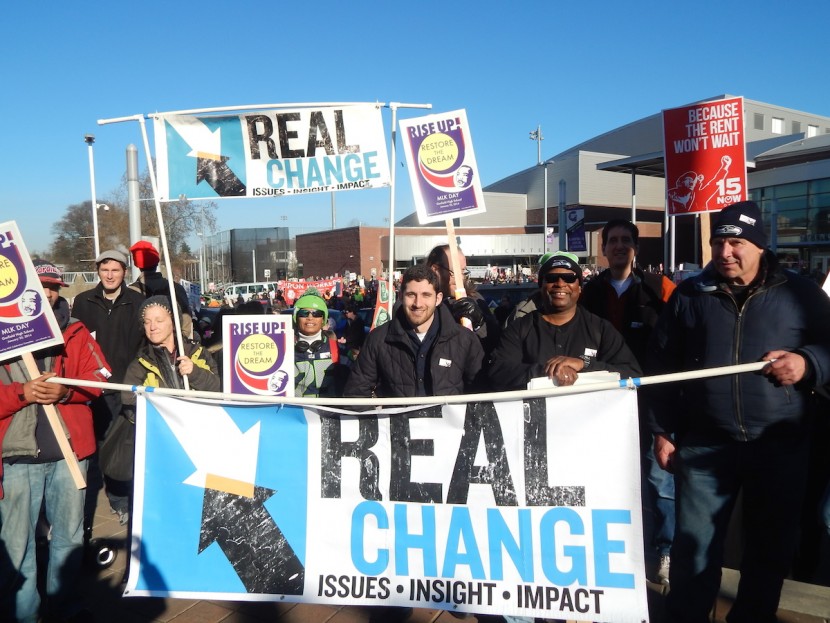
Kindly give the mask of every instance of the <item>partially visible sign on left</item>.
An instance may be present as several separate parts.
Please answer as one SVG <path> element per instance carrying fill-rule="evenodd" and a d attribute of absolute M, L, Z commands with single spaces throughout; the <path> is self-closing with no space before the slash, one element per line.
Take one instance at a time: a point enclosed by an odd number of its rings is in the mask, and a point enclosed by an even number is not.
<path fill-rule="evenodd" d="M 28 352 L 63 343 L 63 338 L 48 301 L 45 296 L 36 272 L 15 221 L 0 223 L 0 361 L 4 361 Z"/>

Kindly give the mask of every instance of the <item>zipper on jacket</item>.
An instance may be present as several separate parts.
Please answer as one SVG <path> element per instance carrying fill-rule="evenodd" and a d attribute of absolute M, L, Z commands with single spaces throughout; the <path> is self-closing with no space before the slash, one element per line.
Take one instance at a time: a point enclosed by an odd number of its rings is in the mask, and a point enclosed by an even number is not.
<path fill-rule="evenodd" d="M 743 317 L 743 309 L 745 309 L 751 299 L 760 293 L 767 291 L 779 284 L 772 284 L 768 286 L 763 285 L 758 289 L 748 295 L 741 306 L 739 307 L 734 297 L 730 293 L 728 296 L 736 307 L 737 315 L 734 337 L 733 360 L 733 365 L 740 365 L 739 350 L 740 339 L 742 335 Z M 742 414 L 742 405 L 740 389 L 739 375 L 734 375 L 733 384 L 733 389 L 735 397 L 735 415 L 736 423 L 742 436 L 743 441 L 748 441 L 748 434 Z"/>

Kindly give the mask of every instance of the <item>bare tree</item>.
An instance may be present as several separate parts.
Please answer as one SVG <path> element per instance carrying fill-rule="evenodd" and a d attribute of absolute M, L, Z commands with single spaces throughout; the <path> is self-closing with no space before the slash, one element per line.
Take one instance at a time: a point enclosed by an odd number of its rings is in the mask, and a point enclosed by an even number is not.
<path fill-rule="evenodd" d="M 53 261 L 65 265 L 68 271 L 94 270 L 94 249 L 91 202 L 87 201 L 69 206 L 64 216 L 52 226 L 52 231 L 55 236 L 49 251 Z M 216 228 L 216 213 L 217 206 L 215 202 L 194 202 L 181 197 L 178 201 L 161 203 L 166 236 L 174 267 L 193 257 L 186 240 L 196 232 L 213 233 Z M 130 243 L 126 174 L 118 187 L 98 201 L 107 208 L 98 208 L 99 242 L 101 250 L 116 249 L 128 254 Z M 141 235 L 159 236 L 159 229 L 149 174 L 146 170 L 139 181 Z"/>

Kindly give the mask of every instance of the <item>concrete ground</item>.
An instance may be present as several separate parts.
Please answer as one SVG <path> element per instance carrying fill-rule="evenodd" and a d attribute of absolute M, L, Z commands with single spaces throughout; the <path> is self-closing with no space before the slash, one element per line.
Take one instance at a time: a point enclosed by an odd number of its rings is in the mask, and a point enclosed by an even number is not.
<path fill-rule="evenodd" d="M 105 496 L 100 493 L 93 526 L 93 537 L 107 539 L 118 551 L 116 561 L 107 569 L 97 569 L 91 563 L 86 566 L 81 579 L 81 588 L 96 623 L 257 623 L 266 621 L 288 623 L 367 623 L 369 610 L 360 607 L 283 603 L 261 603 L 163 598 L 123 597 L 121 584 L 127 561 L 125 549 L 126 527 L 120 525 L 116 516 L 111 514 Z M 781 623 L 830 623 L 830 588 L 820 587 L 788 581 L 785 586 L 778 617 Z M 723 623 L 737 585 L 738 573 L 725 568 L 720 597 L 713 614 L 713 623 Z M 443 611 L 430 609 L 415 609 L 409 623 L 448 623 L 460 621 Z M 663 589 L 656 585 L 649 585 L 649 600 L 650 618 L 653 623 L 660 623 L 662 615 Z"/>

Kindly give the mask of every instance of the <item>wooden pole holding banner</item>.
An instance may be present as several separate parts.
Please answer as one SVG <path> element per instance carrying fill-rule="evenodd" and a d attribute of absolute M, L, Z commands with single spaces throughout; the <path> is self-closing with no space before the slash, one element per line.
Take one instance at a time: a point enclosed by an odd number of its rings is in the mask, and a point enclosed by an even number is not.
<path fill-rule="evenodd" d="M 466 290 L 464 286 L 464 278 L 460 266 L 459 252 L 453 223 L 452 219 L 445 219 L 448 237 L 450 269 L 455 277 L 455 289 L 453 294 L 456 299 L 463 298 L 467 296 Z M 461 323 L 463 326 L 471 330 L 473 329 L 471 321 L 466 318 L 462 318 Z"/>
<path fill-rule="evenodd" d="M 47 419 L 54 434 L 66 463 L 74 482 L 78 489 L 85 489 L 86 483 L 75 455 L 72 449 L 63 427 L 61 419 L 56 407 L 52 404 L 42 405 L 46 414 Z M 35 359 L 31 353 L 27 352 L 22 354 L 22 359 L 29 375 L 32 380 L 41 376 L 41 372 L 38 369 Z"/>

